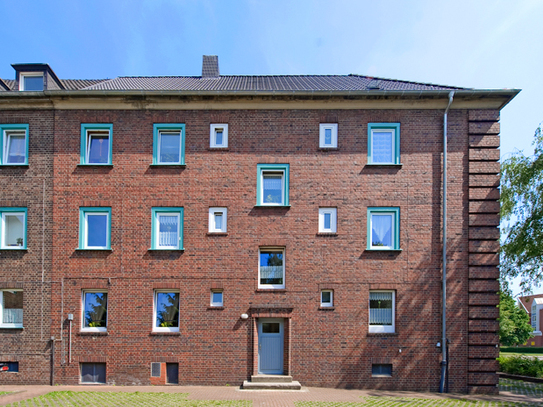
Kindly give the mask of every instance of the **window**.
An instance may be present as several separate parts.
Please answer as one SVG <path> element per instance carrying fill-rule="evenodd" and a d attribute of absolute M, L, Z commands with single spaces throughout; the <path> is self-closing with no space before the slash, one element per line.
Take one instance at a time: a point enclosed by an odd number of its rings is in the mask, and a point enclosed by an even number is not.
<path fill-rule="evenodd" d="M 112 124 L 81 124 L 81 165 L 112 165 Z"/>
<path fill-rule="evenodd" d="M 368 123 L 368 164 L 400 164 L 400 123 Z"/>
<path fill-rule="evenodd" d="M 228 124 L 210 124 L 210 148 L 224 148 L 228 147 Z"/>
<path fill-rule="evenodd" d="M 185 165 L 185 157 L 184 153 L 185 149 L 185 125 L 172 123 L 173 124 L 153 124 L 153 140 L 154 144 L 153 165 Z"/>
<path fill-rule="evenodd" d="M 0 165 L 28 165 L 28 138 L 29 124 L 0 124 L 0 130 L 1 134 L 0 143 Z"/>
<path fill-rule="evenodd" d="M 285 286 L 284 249 L 280 248 L 261 248 L 259 251 L 259 288 L 283 289 Z"/>
<path fill-rule="evenodd" d="M 375 207 L 370 207 L 368 210 L 368 239 L 367 250 L 400 250 L 399 239 L 399 208 L 389 207 L 383 207 L 379 208 Z"/>
<path fill-rule="evenodd" d="M 210 207 L 209 210 L 209 233 L 227 233 L 227 208 L 223 207 Z"/>
<path fill-rule="evenodd" d="M 6 289 L 4 290 L 0 290 L 0 328 L 23 328 L 23 291 L 19 289 Z"/>
<path fill-rule="evenodd" d="M 391 377 L 392 375 L 392 364 L 372 364 L 372 376 L 377 377 Z"/>
<path fill-rule="evenodd" d="M 6 249 L 27 249 L 27 208 L 0 208 L 1 219 L 0 228 L 0 248 L 5 250 Z"/>
<path fill-rule="evenodd" d="M 289 164 L 257 164 L 257 206 L 289 206 Z"/>
<path fill-rule="evenodd" d="M 337 208 L 319 208 L 319 233 L 336 233 L 337 229 Z"/>
<path fill-rule="evenodd" d="M 223 291 L 221 290 L 212 290 L 211 293 L 211 298 L 210 305 L 213 306 L 219 307 L 223 307 Z"/>
<path fill-rule="evenodd" d="M 151 377 L 160 377 L 161 375 L 161 363 L 157 362 L 152 362 L 151 365 Z"/>
<path fill-rule="evenodd" d="M 369 333 L 395 333 L 395 291 L 370 291 L 369 304 Z"/>
<path fill-rule="evenodd" d="M 19 91 L 44 91 L 44 78 L 43 73 L 39 72 L 31 72 L 27 73 L 19 73 Z"/>
<path fill-rule="evenodd" d="M 83 291 L 83 308 L 82 327 L 82 331 L 88 331 L 105 332 L 107 329 L 107 299 L 108 295 L 107 292 Z"/>
<path fill-rule="evenodd" d="M 164 207 L 162 208 L 152 208 L 152 235 L 151 250 L 183 250 L 183 207 Z"/>
<path fill-rule="evenodd" d="M 154 308 L 154 320 L 153 331 L 158 332 L 179 332 L 179 292 L 171 292 L 160 290 L 155 291 Z"/>
<path fill-rule="evenodd" d="M 321 307 L 333 307 L 333 291 L 331 290 L 321 290 Z"/>
<path fill-rule="evenodd" d="M 15 373 L 19 372 L 19 363 L 17 362 L 0 362 L 0 372 L 11 372 Z"/>
<path fill-rule="evenodd" d="M 319 129 L 319 148 L 337 148 L 337 143 L 338 123 L 326 123 L 324 124 L 320 124 Z"/>
<path fill-rule="evenodd" d="M 106 383 L 106 363 L 81 363 L 80 365 L 81 379 L 81 383 L 102 383 L 102 384 Z"/>
<path fill-rule="evenodd" d="M 80 210 L 80 249 L 106 250 L 110 250 L 111 222 L 111 207 L 82 207 Z"/>

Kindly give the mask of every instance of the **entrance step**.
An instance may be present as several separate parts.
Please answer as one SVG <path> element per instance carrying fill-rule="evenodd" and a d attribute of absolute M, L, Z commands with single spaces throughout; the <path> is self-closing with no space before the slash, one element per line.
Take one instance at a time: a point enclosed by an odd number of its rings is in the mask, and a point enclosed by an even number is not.
<path fill-rule="evenodd" d="M 297 381 L 292 381 L 292 376 L 282 375 L 251 375 L 251 381 L 244 381 L 242 389 L 253 390 L 301 390 L 301 384 Z"/>

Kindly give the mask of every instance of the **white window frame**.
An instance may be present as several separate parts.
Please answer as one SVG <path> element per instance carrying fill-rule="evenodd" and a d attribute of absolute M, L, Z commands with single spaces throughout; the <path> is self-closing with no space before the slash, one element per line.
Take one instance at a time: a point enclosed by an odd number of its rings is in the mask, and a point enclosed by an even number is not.
<path fill-rule="evenodd" d="M 209 207 L 209 222 L 208 233 L 227 233 L 227 207 Z M 216 224 L 215 219 L 216 215 L 220 213 L 222 216 L 222 227 L 219 229 L 215 227 Z"/>
<path fill-rule="evenodd" d="M 181 129 L 177 130 L 178 129 L 157 129 L 158 134 L 157 157 L 157 164 L 172 165 L 181 165 L 183 160 L 182 153 L 182 139 L 183 135 Z M 175 162 L 171 161 L 160 161 L 161 155 L 161 139 L 163 134 L 171 134 L 179 136 L 179 143 L 178 148 L 179 156 L 179 160 Z"/>
<path fill-rule="evenodd" d="M 27 152 L 28 146 L 28 131 L 24 128 L 15 128 L 11 129 L 3 129 L 3 141 L 2 145 L 4 150 L 2 156 L 2 165 L 26 165 L 28 162 Z M 10 140 L 12 136 L 24 137 L 24 161 L 21 163 L 8 163 Z"/>
<path fill-rule="evenodd" d="M 179 290 L 171 289 L 155 289 L 153 295 L 153 311 L 152 332 L 179 332 L 180 318 L 181 314 L 180 312 L 180 308 L 181 299 Z M 178 327 L 156 327 L 157 315 L 157 298 L 159 293 L 165 293 L 176 294 L 179 296 L 178 313 Z"/>
<path fill-rule="evenodd" d="M 368 296 L 368 321 L 369 333 L 395 333 L 395 316 L 396 298 L 395 300 L 396 295 L 395 290 L 370 290 L 370 293 L 380 293 L 378 292 L 387 293 L 392 293 L 392 325 L 370 325 L 370 296 Z"/>
<path fill-rule="evenodd" d="M 321 207 L 323 208 L 319 208 L 319 222 L 318 229 L 319 233 L 337 233 L 337 208 L 325 207 Z M 325 217 L 326 213 L 330 215 L 330 229 L 325 228 Z"/>
<path fill-rule="evenodd" d="M 228 146 L 228 124 L 210 124 L 210 148 L 227 148 Z M 216 141 L 216 134 L 218 130 L 222 130 L 223 134 L 223 140 L 222 144 L 217 144 Z"/>
<path fill-rule="evenodd" d="M 258 254 L 258 289 L 285 289 L 286 264 L 285 247 L 260 247 Z M 282 278 L 283 282 L 282 284 L 261 284 L 261 277 L 260 270 L 261 266 L 260 262 L 261 252 L 271 252 L 282 253 L 283 263 L 283 274 Z"/>
<path fill-rule="evenodd" d="M 86 249 L 110 249 L 110 229 L 111 227 L 110 212 L 102 211 L 94 212 L 91 210 L 84 212 L 84 223 L 83 248 Z M 95 216 L 97 215 L 106 216 L 106 246 L 88 246 L 88 239 L 89 233 L 88 216 L 90 215 Z"/>
<path fill-rule="evenodd" d="M 338 144 L 338 123 L 321 123 L 319 126 L 319 148 L 337 148 Z M 325 141 L 326 141 L 325 135 L 327 129 L 331 130 L 331 143 L 326 145 Z"/>
<path fill-rule="evenodd" d="M 109 130 L 95 129 L 86 130 L 86 143 L 85 162 L 90 165 L 107 165 L 111 164 L 110 159 L 111 154 L 110 147 L 110 138 L 111 136 Z M 90 157 L 91 139 L 94 137 L 105 137 L 107 133 L 107 137 L 106 141 L 108 146 L 108 159 L 106 163 L 90 163 Z"/>
<path fill-rule="evenodd" d="M 42 82 L 43 88 L 41 91 L 45 90 L 45 80 L 44 73 L 42 72 L 20 72 L 19 75 L 19 91 L 27 91 L 24 87 L 24 79 L 27 77 L 40 77 L 42 78 Z"/>
<path fill-rule="evenodd" d="M 263 170 L 260 175 L 261 179 L 261 189 L 260 194 L 262 202 L 259 204 L 267 206 L 284 206 L 285 200 L 285 175 L 284 171 L 280 170 Z M 281 200 L 279 203 L 271 202 L 265 202 L 264 191 L 264 179 L 266 175 L 281 175 Z"/>
<path fill-rule="evenodd" d="M 109 294 L 107 290 L 99 290 L 90 289 L 86 290 L 83 290 L 82 293 L 81 319 L 81 332 L 107 332 L 109 313 L 108 309 L 109 307 Z M 85 306 L 86 304 L 85 299 L 85 295 L 88 293 L 103 293 L 107 294 L 106 311 L 106 327 L 85 327 L 85 310 L 86 312 Z"/>
<path fill-rule="evenodd" d="M 223 290 L 221 289 L 212 289 L 210 295 L 210 306 L 215 307 L 223 307 L 224 305 L 224 297 Z M 220 293 L 221 295 L 221 301 L 219 302 L 214 302 L 213 299 L 213 295 L 217 293 Z"/>
<path fill-rule="evenodd" d="M 320 306 L 324 308 L 329 307 L 334 307 L 334 301 L 333 294 L 334 294 L 333 290 L 327 289 L 322 289 L 320 295 Z M 330 293 L 330 302 L 325 302 L 323 299 L 323 294 L 325 293 Z"/>
<path fill-rule="evenodd" d="M 3 307 L 3 294 L 5 291 L 16 292 L 23 292 L 23 289 L 0 289 L 0 328 L 23 328 L 23 323 L 18 324 L 14 323 L 3 323 L 3 315 L 4 311 Z M 24 320 L 24 303 L 23 305 L 23 322 Z M 23 303 L 24 301 L 24 292 L 23 294 Z"/>
<path fill-rule="evenodd" d="M 156 249 L 162 250 L 167 249 L 171 250 L 172 249 L 179 249 L 179 232 L 181 227 L 180 223 L 181 221 L 181 217 L 179 212 L 157 212 L 154 220 L 155 222 L 155 239 Z M 160 216 L 177 217 L 177 240 L 176 238 L 177 244 L 175 245 L 168 246 L 166 245 L 162 246 L 159 239 L 160 233 Z"/>
<path fill-rule="evenodd" d="M 19 211 L 15 210 L 3 211 L 0 209 L 1 218 L 0 233 L 0 249 L 5 250 L 24 250 L 27 246 L 26 242 L 27 236 L 27 211 Z M 23 215 L 23 244 L 20 246 L 10 246 L 6 245 L 5 239 L 6 227 L 6 222 L 5 217 L 9 215 L 14 216 Z"/>

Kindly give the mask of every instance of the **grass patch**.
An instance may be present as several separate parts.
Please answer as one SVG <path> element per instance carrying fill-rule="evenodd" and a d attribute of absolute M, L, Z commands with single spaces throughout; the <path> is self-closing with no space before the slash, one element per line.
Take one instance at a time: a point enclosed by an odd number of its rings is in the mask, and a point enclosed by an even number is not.
<path fill-rule="evenodd" d="M 197 407 L 211 406 L 230 407 L 252 407 L 252 401 L 248 400 L 187 400 L 188 393 L 157 393 L 135 392 L 131 393 L 119 392 L 85 392 L 63 391 L 54 391 L 42 396 L 6 405 L 10 407 L 45 406 L 61 406 L 65 407 L 80 406 L 95 406 L 112 407 L 125 406 L 152 407 L 156 406 Z"/>
<path fill-rule="evenodd" d="M 499 387 L 500 391 L 508 391 L 517 394 L 528 395 L 534 397 L 543 397 L 543 384 L 539 383 L 524 382 L 524 381 L 500 378 Z"/>
<path fill-rule="evenodd" d="M 0 396 L 7 394 L 9 394 L 13 392 L 4 391 L 0 391 Z"/>
<path fill-rule="evenodd" d="M 499 357 L 498 360 L 500 367 L 500 371 L 507 373 L 512 374 L 535 377 L 543 377 L 543 360 L 538 359 L 533 357 L 524 355 L 518 356 L 507 356 Z"/>

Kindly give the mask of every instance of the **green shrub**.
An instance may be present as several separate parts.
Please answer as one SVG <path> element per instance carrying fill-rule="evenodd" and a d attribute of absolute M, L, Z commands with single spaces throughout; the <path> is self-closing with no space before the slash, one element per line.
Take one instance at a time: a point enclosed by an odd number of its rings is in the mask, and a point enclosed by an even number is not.
<path fill-rule="evenodd" d="M 541 347 L 501 347 L 500 352 L 522 353 L 525 354 L 530 353 L 543 354 L 543 348 Z"/>
<path fill-rule="evenodd" d="M 543 361 L 537 358 L 526 356 L 504 356 L 497 358 L 500 366 L 500 371 L 506 373 L 526 376 L 537 377 L 543 377 Z"/>

